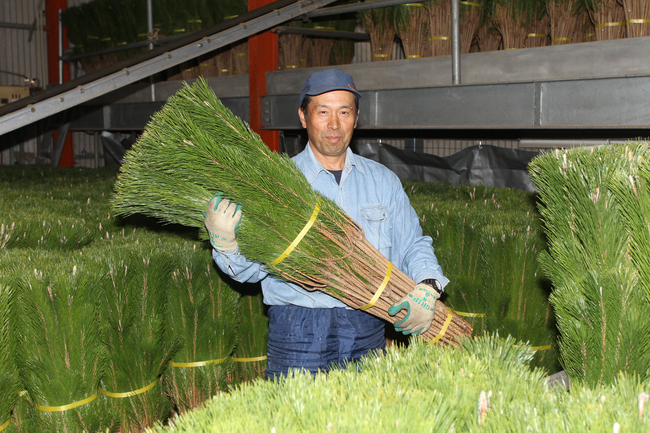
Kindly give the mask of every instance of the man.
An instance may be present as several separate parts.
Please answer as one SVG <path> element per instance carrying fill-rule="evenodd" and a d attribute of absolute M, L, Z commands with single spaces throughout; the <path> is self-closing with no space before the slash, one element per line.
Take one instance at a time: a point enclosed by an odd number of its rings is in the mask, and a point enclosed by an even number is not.
<path fill-rule="evenodd" d="M 397 330 L 406 334 L 420 334 L 428 329 L 434 317 L 434 306 L 448 280 L 444 276 L 435 256 L 431 238 L 423 235 L 418 219 L 396 175 L 382 165 L 352 153 L 349 146 L 358 119 L 360 95 L 350 75 L 333 69 L 312 73 L 305 82 L 300 98 L 299 118 L 309 137 L 306 149 L 292 159 L 315 190 L 334 201 L 362 227 L 367 239 L 396 266 L 418 283 L 414 290 L 391 307 L 388 314 L 394 315 L 406 309 L 406 317 L 395 324 Z M 237 250 L 236 229 L 242 214 L 238 206 L 216 195 L 208 205 L 206 224 L 214 250 L 214 260 L 222 270 L 240 282 L 261 282 L 265 302 L 269 307 L 269 331 L 267 357 L 267 379 L 287 373 L 289 368 L 303 368 L 313 373 L 358 359 L 367 353 L 385 348 L 384 322 L 362 311 L 352 309 L 333 297 L 318 291 L 310 292 L 296 285 L 282 281 L 268 274 L 262 265 L 248 261 Z"/>

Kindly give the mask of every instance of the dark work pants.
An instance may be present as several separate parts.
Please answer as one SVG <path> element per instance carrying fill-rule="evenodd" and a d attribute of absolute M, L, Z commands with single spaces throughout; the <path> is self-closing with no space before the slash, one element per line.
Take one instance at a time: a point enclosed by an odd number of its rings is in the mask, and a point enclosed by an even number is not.
<path fill-rule="evenodd" d="M 287 375 L 289 368 L 303 369 L 315 374 L 318 370 L 325 371 L 336 365 L 344 365 L 348 362 L 356 360 L 372 351 L 383 350 L 385 346 L 384 323 L 375 317 L 362 311 L 342 308 L 308 308 L 289 305 L 285 306 L 270 306 L 268 311 L 269 319 L 269 330 L 267 354 L 267 380 L 280 375 Z"/>

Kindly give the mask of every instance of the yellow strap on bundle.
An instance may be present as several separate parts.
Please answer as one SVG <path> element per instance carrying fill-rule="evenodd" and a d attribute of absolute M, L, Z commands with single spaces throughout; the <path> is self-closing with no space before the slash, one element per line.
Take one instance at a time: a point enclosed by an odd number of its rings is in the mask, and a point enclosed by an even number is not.
<path fill-rule="evenodd" d="M 158 380 L 157 378 L 155 381 L 150 384 L 140 389 L 133 391 L 121 393 L 115 393 L 103 390 L 104 389 L 99 388 L 99 391 L 103 394 L 109 397 L 116 398 L 125 398 L 133 396 L 144 393 L 152 388 L 157 384 Z"/>
<path fill-rule="evenodd" d="M 320 210 L 321 199 L 319 198 L 315 206 L 314 210 L 310 219 L 307 223 L 302 230 L 294 240 L 280 256 L 270 263 L 270 265 L 276 265 L 283 261 L 295 248 L 307 233 L 314 223 Z"/>
<path fill-rule="evenodd" d="M 526 36 L 528 37 L 538 37 L 542 38 L 547 37 L 549 36 L 546 34 L 531 33 Z"/>
<path fill-rule="evenodd" d="M 447 36 L 433 36 L 435 37 L 430 37 L 426 38 L 427 41 L 440 40 L 451 40 L 451 37 Z"/>
<path fill-rule="evenodd" d="M 530 348 L 533 350 L 538 351 L 542 351 L 551 349 L 552 346 L 551 345 L 547 345 L 545 346 L 531 346 Z"/>
<path fill-rule="evenodd" d="M 60 412 L 75 408 L 86 404 L 91 402 L 97 398 L 97 392 L 93 395 L 83 400 L 72 403 L 67 405 L 59 406 L 43 406 L 36 404 L 35 406 L 38 410 L 42 411 L 53 412 Z"/>
<path fill-rule="evenodd" d="M 393 264 L 389 261 L 386 272 L 385 277 L 380 286 L 369 303 L 360 308 L 363 312 L 374 306 L 374 305 L 389 282 L 392 271 Z"/>
<path fill-rule="evenodd" d="M 650 23 L 650 20 L 648 19 L 628 19 L 626 22 L 626 23 L 631 24 L 637 24 Z"/>
<path fill-rule="evenodd" d="M 169 365 L 173 367 L 184 367 L 189 368 L 221 363 L 228 359 L 227 357 L 225 358 L 217 359 L 204 361 L 192 362 L 175 362 L 169 361 Z"/>
<path fill-rule="evenodd" d="M 234 362 L 240 362 L 244 363 L 245 362 L 249 362 L 262 361 L 267 359 L 267 356 L 258 356 L 260 357 L 248 358 L 233 358 Z"/>
<path fill-rule="evenodd" d="M 571 42 L 572 40 L 572 38 L 566 37 L 560 37 L 556 38 L 552 38 L 551 40 L 552 42 L 559 41 L 564 41 Z"/>
<path fill-rule="evenodd" d="M 423 58 L 423 56 L 421 55 L 410 55 L 406 56 L 406 59 L 412 59 L 419 58 Z"/>
<path fill-rule="evenodd" d="M 596 23 L 595 28 L 607 27 L 614 26 L 623 26 L 626 24 L 623 22 L 610 22 L 608 23 L 597 24 Z"/>
<path fill-rule="evenodd" d="M 380 58 L 392 57 L 391 56 L 391 54 L 373 54 L 373 57 Z"/>
<path fill-rule="evenodd" d="M 439 333 L 438 334 L 430 343 L 434 343 L 441 339 L 444 335 L 445 334 L 448 327 L 451 322 L 452 316 L 452 310 L 450 309 L 448 313 L 448 315 Z"/>
<path fill-rule="evenodd" d="M 10 419 L 8 419 L 5 423 L 0 426 L 0 432 L 4 430 L 10 423 Z"/>
<path fill-rule="evenodd" d="M 484 313 L 476 313 L 464 312 L 454 311 L 455 314 L 459 316 L 466 317 L 484 317 L 487 315 Z"/>
<path fill-rule="evenodd" d="M 467 1 L 460 1 L 460 4 L 465 5 L 477 7 L 482 8 L 484 8 L 484 6 L 478 3 Z"/>

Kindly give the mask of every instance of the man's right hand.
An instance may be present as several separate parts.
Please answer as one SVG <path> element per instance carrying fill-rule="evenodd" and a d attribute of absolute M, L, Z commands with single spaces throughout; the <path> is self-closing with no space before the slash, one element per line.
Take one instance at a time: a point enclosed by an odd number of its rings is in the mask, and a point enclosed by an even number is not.
<path fill-rule="evenodd" d="M 236 234 L 242 215 L 241 206 L 225 198 L 221 198 L 221 194 L 214 195 L 208 204 L 205 219 L 205 225 L 208 231 L 211 245 L 216 249 L 222 251 L 229 251 L 233 250 L 237 247 Z"/>

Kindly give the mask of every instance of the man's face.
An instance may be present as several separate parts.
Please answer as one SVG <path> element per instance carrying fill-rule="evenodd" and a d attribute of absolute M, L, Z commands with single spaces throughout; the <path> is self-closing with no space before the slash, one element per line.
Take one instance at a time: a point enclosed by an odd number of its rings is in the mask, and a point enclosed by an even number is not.
<path fill-rule="evenodd" d="M 299 113 L 302 125 L 307 131 L 312 150 L 324 166 L 329 169 L 339 169 L 343 167 L 329 167 L 325 161 L 329 162 L 340 161 L 340 157 L 344 155 L 350 143 L 354 129 L 357 123 L 357 113 L 355 107 L 354 95 L 350 92 L 342 90 L 337 90 L 314 96 L 309 104 L 307 116 L 300 108 Z"/>

